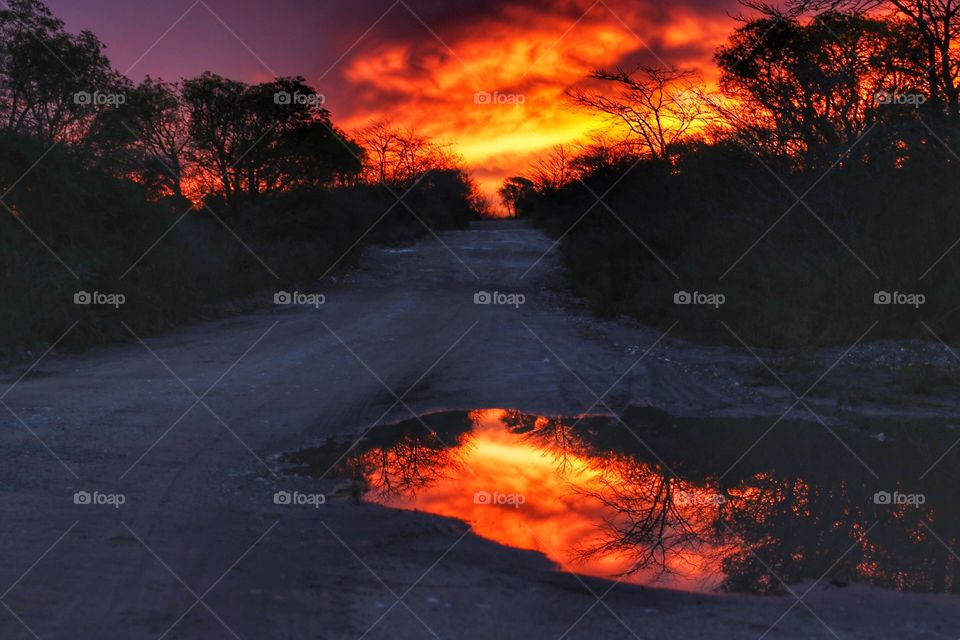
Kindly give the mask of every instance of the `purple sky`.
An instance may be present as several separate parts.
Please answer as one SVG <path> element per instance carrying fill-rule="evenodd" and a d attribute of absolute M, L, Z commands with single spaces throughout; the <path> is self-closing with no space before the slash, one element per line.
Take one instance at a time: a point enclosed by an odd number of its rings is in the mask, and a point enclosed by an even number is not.
<path fill-rule="evenodd" d="M 598 67 L 662 60 L 671 65 L 700 69 L 709 81 L 716 73 L 711 61 L 714 50 L 737 25 L 726 12 L 738 10 L 734 0 L 340 0 L 45 0 L 70 31 L 91 30 L 104 42 L 113 65 L 136 82 L 147 74 L 172 81 L 210 71 L 247 82 L 264 81 L 276 75 L 302 75 L 324 95 L 335 122 L 350 129 L 377 119 L 388 120 L 454 145 L 490 192 L 506 176 L 526 170 L 533 158 L 556 145 L 584 138 L 601 125 L 594 117 L 572 113 L 564 98 L 564 90 Z M 527 96 L 524 107 L 490 108 L 473 104 L 477 91 L 518 93 Z"/>

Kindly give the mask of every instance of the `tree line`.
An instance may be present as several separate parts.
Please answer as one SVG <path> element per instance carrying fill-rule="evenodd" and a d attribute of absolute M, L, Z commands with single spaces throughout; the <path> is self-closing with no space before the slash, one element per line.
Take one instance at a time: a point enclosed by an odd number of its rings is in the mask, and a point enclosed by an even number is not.
<path fill-rule="evenodd" d="M 959 263 L 950 246 L 960 235 L 960 222 L 951 204 L 960 194 L 957 184 L 960 77 L 960 4 L 954 0 L 794 0 L 779 6 L 747 0 L 738 24 L 714 56 L 720 80 L 710 87 L 692 70 L 645 64 L 597 70 L 566 94 L 572 106 L 603 116 L 609 125 L 588 140 L 556 148 L 542 156 L 526 175 L 509 178 L 499 192 L 510 213 L 531 216 L 563 238 L 564 254 L 579 290 L 604 312 L 634 314 L 668 327 L 678 316 L 689 335 L 717 341 L 736 341 L 716 320 L 719 315 L 759 343 L 803 345 L 852 341 L 875 319 L 882 319 L 876 336 L 929 336 L 921 322 L 946 336 L 956 334 L 953 315 L 960 308 Z M 711 316 L 700 309 L 675 307 L 671 293 L 679 290 L 726 291 L 728 303 Z M 888 290 L 924 294 L 928 303 L 921 309 L 875 307 L 872 294 Z"/>
<path fill-rule="evenodd" d="M 101 42 L 90 32 L 71 34 L 40 0 L 13 0 L 0 14 L 0 111 L 3 133 L 24 135 L 46 144 L 60 143 L 76 151 L 86 161 L 113 167 L 118 176 L 131 177 L 148 188 L 152 196 L 183 196 L 186 191 L 201 194 L 212 193 L 229 203 L 267 193 L 302 187 L 321 188 L 365 182 L 404 186 L 429 170 L 458 170 L 459 159 L 445 148 L 414 132 L 392 128 L 386 123 L 374 123 L 352 137 L 333 124 L 323 95 L 301 77 L 283 77 L 253 85 L 206 72 L 195 78 L 174 82 L 147 77 L 137 85 L 112 67 Z"/>
<path fill-rule="evenodd" d="M 0 355 L 21 353 L 56 341 L 73 319 L 81 321 L 64 344 L 82 345 L 122 338 L 126 332 L 118 318 L 139 333 L 218 314 L 266 287 L 286 289 L 315 279 L 354 257 L 366 242 L 406 242 L 432 229 L 463 227 L 486 206 L 457 156 L 447 147 L 416 133 L 378 121 L 349 134 L 335 124 L 322 94 L 302 77 L 282 77 L 259 83 L 242 82 L 210 72 L 176 81 L 147 77 L 137 84 L 113 67 L 93 32 L 71 33 L 41 0 L 8 0 L 0 10 L 0 289 L 5 302 L 0 313 Z M 128 303 L 114 311 L 71 304 L 77 290 L 123 293 Z"/>

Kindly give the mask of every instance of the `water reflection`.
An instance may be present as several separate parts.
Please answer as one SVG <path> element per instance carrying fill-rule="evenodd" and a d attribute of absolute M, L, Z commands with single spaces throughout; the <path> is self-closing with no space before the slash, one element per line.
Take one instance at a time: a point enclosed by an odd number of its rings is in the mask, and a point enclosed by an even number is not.
<path fill-rule="evenodd" d="M 470 521 L 478 534 L 506 545 L 540 551 L 571 572 L 684 589 L 777 592 L 787 583 L 822 578 L 840 585 L 854 580 L 902 590 L 960 592 L 960 562 L 952 552 L 960 538 L 958 473 L 953 450 L 926 473 L 960 435 L 943 423 L 855 425 L 832 434 L 820 424 L 782 422 L 765 436 L 771 421 L 676 418 L 651 409 L 631 409 L 620 421 L 609 417 L 551 418 L 493 409 L 435 414 L 372 430 L 357 447 L 341 439 L 285 457 L 295 473 L 322 474 L 338 460 L 337 472 L 358 481 L 365 499 L 396 508 L 419 510 Z"/>

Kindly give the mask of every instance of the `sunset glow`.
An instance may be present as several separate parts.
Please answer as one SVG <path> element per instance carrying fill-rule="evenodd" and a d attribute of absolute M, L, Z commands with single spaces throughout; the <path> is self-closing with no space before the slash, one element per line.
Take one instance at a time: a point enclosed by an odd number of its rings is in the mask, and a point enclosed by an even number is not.
<path fill-rule="evenodd" d="M 764 639 L 945 637 L 960 626 L 960 451 L 955 416 L 960 400 L 960 215 L 960 0 L 236 0 L 0 0 L 0 417 L 4 518 L 0 638 L 355 638 L 359 640 L 633 638 Z"/>
<path fill-rule="evenodd" d="M 699 2 L 692 0 L 665 7 L 652 2 L 569 0 L 549 4 L 535 0 L 468 4 L 443 10 L 420 1 L 360 7 L 337 1 L 318 7 L 297 5 L 297 12 L 265 12 L 262 7 L 237 8 L 237 3 L 209 2 L 210 9 L 230 27 L 229 31 L 200 5 L 166 34 L 163 30 L 191 6 L 154 8 L 154 30 L 139 21 L 123 20 L 128 9 L 115 0 L 99 0 L 80 7 L 62 0 L 50 3 L 74 28 L 87 28 L 93 15 L 104 14 L 95 22 L 119 68 L 130 68 L 133 79 L 146 74 L 173 79 L 193 76 L 207 69 L 251 82 L 265 81 L 276 74 L 301 75 L 321 89 L 337 122 L 350 131 L 374 121 L 386 121 L 447 143 L 459 155 L 492 201 L 504 177 L 526 173 L 537 156 L 557 145 L 572 145 L 611 125 L 606 119 L 573 107 L 564 93 L 595 69 L 646 63 L 694 70 L 710 83 L 717 75 L 711 56 L 735 24 L 726 13 L 738 7 L 735 1 Z M 199 33 L 214 39 L 218 55 L 201 57 L 188 55 Z M 521 97 L 522 103 L 476 104 L 477 92 Z M 262 32 L 292 33 L 291 39 L 267 39 Z"/>
<path fill-rule="evenodd" d="M 478 535 L 509 546 L 538 551 L 557 563 L 559 569 L 604 578 L 619 576 L 631 568 L 632 560 L 629 554 L 617 552 L 583 556 L 582 552 L 603 542 L 605 519 L 617 517 L 616 513 L 597 500 L 585 497 L 589 493 L 603 491 L 604 483 L 627 484 L 616 472 L 600 467 L 600 460 L 545 448 L 507 429 L 502 421 L 507 413 L 499 408 L 472 412 L 471 418 L 475 426 L 468 443 L 456 450 L 449 464 L 429 485 L 411 493 L 370 493 L 368 499 L 396 508 L 417 510 L 460 519 L 472 524 Z M 690 550 L 674 549 L 665 561 L 668 574 L 645 570 L 620 577 L 624 581 L 639 584 L 658 584 L 684 590 L 712 590 L 722 579 L 716 554 Z M 692 520 L 703 520 L 703 504 L 711 493 L 704 488 L 688 487 L 684 495 L 688 500 L 677 504 L 679 511 Z M 382 468 L 378 466 L 370 477 L 371 484 L 376 487 Z M 382 460 L 383 451 L 373 455 Z M 716 513 L 715 506 L 705 511 Z"/>
<path fill-rule="evenodd" d="M 585 141 L 592 133 L 611 129 L 610 121 L 575 107 L 564 93 L 594 70 L 642 63 L 691 68 L 709 80 L 715 76 L 710 59 L 713 49 L 725 39 L 730 20 L 724 15 L 705 20 L 691 11 L 678 11 L 668 22 L 653 23 L 643 5 L 572 3 L 580 13 L 579 20 L 561 12 L 552 15 L 523 4 L 504 8 L 497 17 L 484 19 L 472 29 L 458 31 L 442 43 L 432 39 L 387 44 L 362 51 L 344 65 L 343 79 L 371 101 L 362 108 L 348 112 L 347 126 L 361 126 L 371 119 L 383 119 L 409 127 L 441 140 L 450 140 L 489 195 L 493 193 L 507 176 L 526 173 L 534 158 L 555 146 Z M 476 104 L 476 92 L 504 95 L 505 104 Z"/>

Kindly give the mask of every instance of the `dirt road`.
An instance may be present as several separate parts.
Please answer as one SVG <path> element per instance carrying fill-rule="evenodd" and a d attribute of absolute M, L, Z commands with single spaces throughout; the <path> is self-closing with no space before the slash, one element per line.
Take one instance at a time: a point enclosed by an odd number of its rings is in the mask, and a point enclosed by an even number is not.
<path fill-rule="evenodd" d="M 465 523 L 359 503 L 336 493 L 335 480 L 320 482 L 276 476 L 276 456 L 340 434 L 359 434 L 370 426 L 433 410 L 508 407 L 544 414 L 617 411 L 634 402 L 692 415 L 777 414 L 787 400 L 753 391 L 737 377 L 753 356 L 733 349 L 697 349 L 647 328 L 594 321 L 566 293 L 551 241 L 538 231 L 503 223 L 487 223 L 429 238 L 407 249 L 370 248 L 358 268 L 303 293 L 324 293 L 323 306 L 283 306 L 75 357 L 49 356 L 18 383 L 23 368 L 6 373 L 0 392 L 12 413 L 0 406 L 0 501 L 4 528 L 0 541 L 0 637 L 109 639 L 208 638 L 332 639 L 387 638 L 758 638 L 780 619 L 770 638 L 851 638 L 956 637 L 960 619 L 955 598 L 890 593 L 859 586 L 816 585 L 804 598 L 683 594 L 561 574 L 539 554 L 506 548 L 472 535 Z M 320 508 L 273 503 L 280 489 L 330 495 Z M 524 296 L 524 304 L 474 304 L 478 291 L 503 294 Z M 94 504 L 74 504 L 74 492 L 88 492 Z"/>

